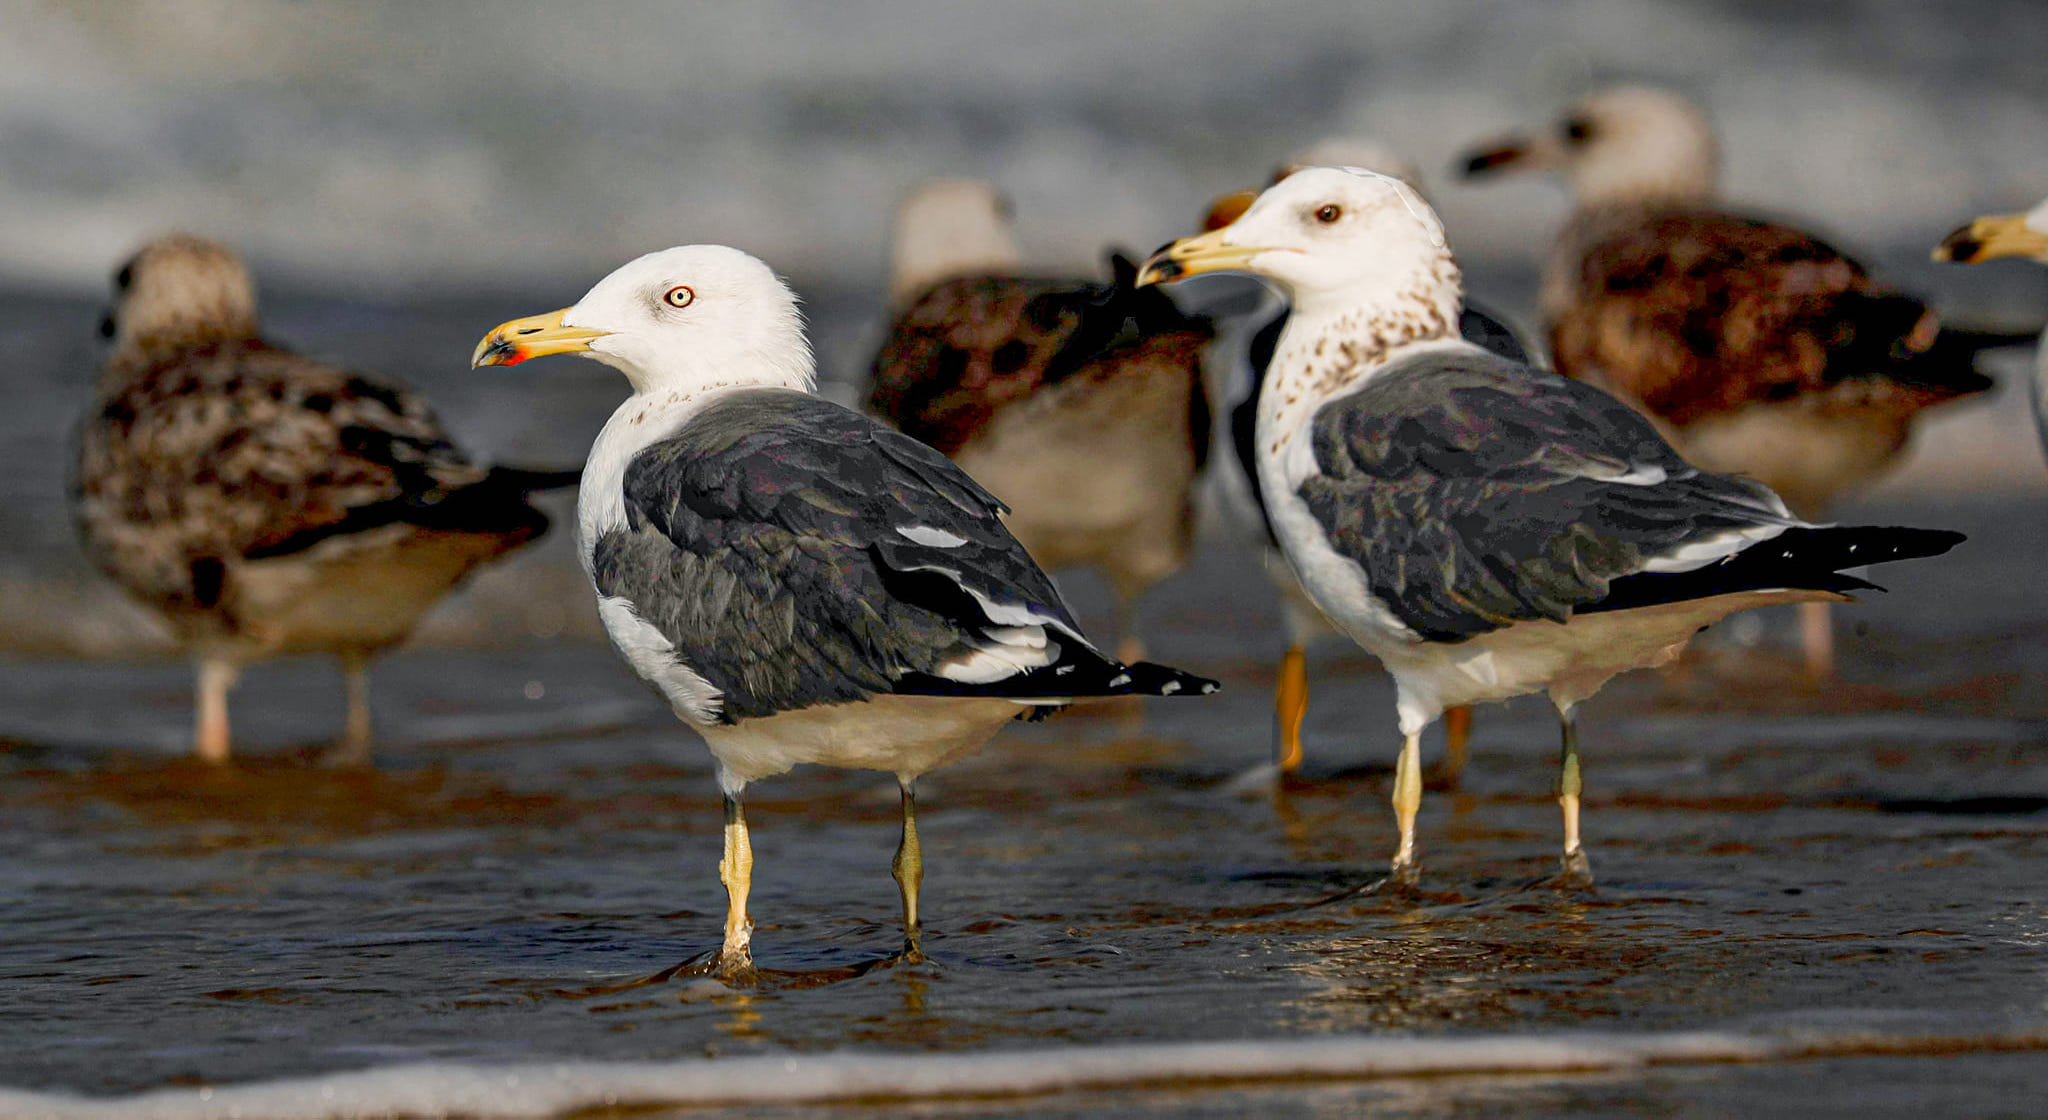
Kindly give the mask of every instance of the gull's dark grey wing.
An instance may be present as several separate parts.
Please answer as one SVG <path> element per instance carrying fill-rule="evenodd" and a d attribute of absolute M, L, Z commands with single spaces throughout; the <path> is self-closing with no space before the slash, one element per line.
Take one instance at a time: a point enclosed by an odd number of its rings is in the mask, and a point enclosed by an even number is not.
<path fill-rule="evenodd" d="M 1523 620 L 1564 621 L 1574 612 L 1642 606 L 1746 589 L 1789 588 L 1842 591 L 1871 586 L 1836 569 L 1946 551 L 1960 535 L 1905 529 L 1820 529 L 1801 526 L 1765 487 L 1747 480 L 1702 472 L 1683 461 L 1641 416 L 1596 388 L 1559 378 L 1475 349 L 1433 352 L 1380 371 L 1365 385 L 1317 411 L 1311 429 L 1318 474 L 1303 482 L 1300 493 L 1338 551 L 1362 567 L 1371 590 L 1405 625 L 1429 641 L 1458 641 Z"/>
<path fill-rule="evenodd" d="M 1226 420 L 1238 467 L 1250 482 L 1250 492 L 1262 518 L 1268 518 L 1267 503 L 1259 483 L 1256 453 L 1256 420 L 1267 371 L 1290 314 L 1284 310 L 1255 331 L 1247 347 L 1248 383 L 1240 400 L 1228 405 Z M 1517 363 L 1529 364 L 1529 356 L 1518 334 L 1498 316 L 1486 310 L 1468 305 L 1461 313 L 1460 336 L 1490 352 Z M 1266 525 L 1268 539 L 1276 546 L 1269 519 Z"/>
<path fill-rule="evenodd" d="M 639 453 L 627 467 L 624 484 L 627 525 L 602 534 L 594 546 L 593 573 L 600 594 L 623 598 L 674 647 L 674 656 L 722 692 L 721 716 L 728 721 L 882 693 L 997 696 L 1030 701 L 1126 692 L 1199 692 L 1207 682 L 1155 666 L 1122 666 L 1088 645 L 1053 585 L 999 521 L 1003 506 L 938 451 L 832 403 L 789 390 L 735 392 L 692 418 L 676 435 Z"/>
<path fill-rule="evenodd" d="M 1460 313 L 1460 334 L 1463 339 L 1508 360 L 1526 365 L 1533 364 L 1528 349 L 1520 335 L 1498 314 L 1486 308 L 1469 304 Z"/>

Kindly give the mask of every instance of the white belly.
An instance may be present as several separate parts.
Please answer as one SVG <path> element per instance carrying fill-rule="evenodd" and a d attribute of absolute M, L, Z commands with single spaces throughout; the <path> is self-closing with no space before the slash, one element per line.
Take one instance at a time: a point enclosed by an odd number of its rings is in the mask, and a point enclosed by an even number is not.
<path fill-rule="evenodd" d="M 637 674 L 666 698 L 679 718 L 700 732 L 714 756 L 723 790 L 734 795 L 751 782 L 807 764 L 893 772 L 906 781 L 980 748 L 1000 727 L 1025 709 L 1016 702 L 998 699 L 880 695 L 863 702 L 821 704 L 730 724 L 719 723 L 723 697 L 716 687 L 676 656 L 673 646 L 658 630 L 638 617 L 624 598 L 601 597 L 599 614 L 615 647 Z"/>
<path fill-rule="evenodd" d="M 1677 657 L 1693 634 L 1737 611 L 1763 606 L 1808 601 L 1845 601 L 1848 597 L 1823 591 L 1773 590 L 1742 592 L 1641 608 L 1576 615 L 1563 624 L 1546 621 L 1523 622 L 1458 643 L 1419 643 L 1382 657 L 1397 683 L 1403 733 L 1419 730 L 1438 716 L 1445 707 L 1493 701 L 1539 691 L 1547 692 L 1558 709 L 1567 709 L 1596 693 L 1610 678 L 1630 670 L 1664 665 Z"/>
<path fill-rule="evenodd" d="M 700 729 L 718 765 L 720 787 L 734 795 L 748 783 L 806 763 L 895 773 L 903 782 L 980 749 L 1005 724 L 1025 709 L 1013 701 L 979 698 L 880 695 L 863 702 L 822 705 Z"/>

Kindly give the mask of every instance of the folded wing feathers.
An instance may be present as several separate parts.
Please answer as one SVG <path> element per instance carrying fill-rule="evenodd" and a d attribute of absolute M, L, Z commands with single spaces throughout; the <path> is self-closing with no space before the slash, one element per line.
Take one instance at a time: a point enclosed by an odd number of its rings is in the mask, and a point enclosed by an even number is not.
<path fill-rule="evenodd" d="M 601 539 L 592 564 L 601 585 L 635 600 L 638 612 L 661 628 L 684 658 L 726 694 L 726 715 L 742 717 L 885 692 L 1043 700 L 1132 689 L 1135 678 L 1087 643 L 1054 586 L 1001 524 L 1002 505 L 937 451 L 840 407 L 793 392 L 750 389 L 703 410 L 681 433 L 635 457 L 625 481 L 629 525 Z M 704 610 L 708 596 L 730 594 L 732 612 Z M 1177 688 L 1197 692 L 1199 678 L 1187 678 Z"/>

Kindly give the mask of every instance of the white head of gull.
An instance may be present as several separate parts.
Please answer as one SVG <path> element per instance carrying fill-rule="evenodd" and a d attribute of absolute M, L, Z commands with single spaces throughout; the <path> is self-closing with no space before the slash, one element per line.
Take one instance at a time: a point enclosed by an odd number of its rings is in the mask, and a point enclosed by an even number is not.
<path fill-rule="evenodd" d="M 1738 609 L 1775 603 L 1836 599 L 1869 584 L 1840 570 L 1872 562 L 1945 552 L 1960 535 L 1908 529 L 1838 529 L 1804 526 L 1761 484 L 1699 472 L 1674 452 L 1643 417 L 1601 391 L 1493 354 L 1457 336 L 1460 280 L 1438 218 L 1409 186 L 1357 169 L 1312 168 L 1276 183 L 1230 226 L 1172 244 L 1147 261 L 1140 283 L 1220 270 L 1251 272 L 1280 286 L 1296 309 L 1277 345 L 1258 415 L 1255 450 L 1272 528 L 1302 585 L 1334 624 L 1385 663 L 1395 680 L 1404 743 L 1393 792 L 1402 838 L 1392 865 L 1396 882 L 1415 878 L 1414 822 L 1420 799 L 1419 733 L 1448 707 L 1546 691 L 1563 721 L 1564 879 L 1591 882 L 1578 833 L 1579 769 L 1572 710 L 1616 673 L 1670 661 L 1696 630 Z"/>
<path fill-rule="evenodd" d="M 1615 205 L 1683 205 L 1709 202 L 1716 196 L 1720 150 L 1711 123 L 1701 109 L 1680 93 L 1655 87 L 1625 86 L 1603 90 L 1574 103 L 1548 131 L 1503 138 L 1483 145 L 1465 159 L 1467 176 L 1510 170 L 1550 170 L 1565 178 L 1581 211 Z"/>
<path fill-rule="evenodd" d="M 1010 201 L 991 183 L 979 179 L 945 178 L 923 182 L 911 191 L 896 211 L 889 290 L 891 304 L 903 308 L 937 283 L 957 277 L 982 274 L 1009 275 L 1019 273 L 1024 261 L 1013 232 Z"/>
<path fill-rule="evenodd" d="M 735 390 L 777 388 L 809 393 L 815 387 L 815 368 L 794 293 L 761 260 L 722 245 L 688 245 L 646 254 L 609 273 L 570 308 L 504 324 L 477 346 L 474 364 L 514 365 L 535 357 L 567 353 L 599 361 L 623 373 L 635 394 L 617 408 L 592 448 L 578 502 L 578 539 L 586 570 L 599 534 L 626 523 L 622 484 L 628 464 L 643 449 L 666 438 L 712 401 Z"/>
<path fill-rule="evenodd" d="M 1263 308 L 1245 318 L 1257 324 L 1244 345 L 1227 336 L 1218 346 L 1232 360 L 1219 364 L 1228 424 L 1218 426 L 1218 449 L 1210 475 L 1221 517 L 1260 555 L 1261 566 L 1281 593 L 1283 620 L 1288 640 L 1275 690 L 1276 769 L 1282 780 L 1299 770 L 1305 753 L 1300 733 L 1308 706 L 1307 647 L 1330 627 L 1325 614 L 1313 605 L 1277 549 L 1260 478 L 1252 427 L 1274 389 L 1269 379 L 1281 330 L 1298 310 L 1277 296 L 1278 313 Z M 1221 235 L 1251 243 L 1355 248 L 1349 255 L 1314 262 L 1320 267 L 1384 266 L 1386 260 L 1372 244 L 1380 235 L 1368 217 L 1383 208 L 1398 228 L 1404 214 L 1421 223 L 1408 282 L 1431 307 L 1422 316 L 1434 321 L 1455 298 L 1455 270 L 1433 214 L 1426 217 L 1392 187 L 1371 183 L 1359 171 L 1390 175 L 1422 197 L 1421 175 L 1415 165 L 1385 145 L 1366 137 L 1336 137 L 1316 144 L 1275 170 L 1274 184 L 1314 167 L 1343 168 L 1349 176 L 1316 171 L 1314 179 L 1328 184 L 1329 199 L 1345 212 L 1334 222 L 1302 222 L 1300 207 L 1280 210 L 1276 229 Z M 1500 318 L 1469 306 L 1450 314 L 1461 336 L 1518 361 L 1530 351 Z M 1463 769 L 1470 710 L 1461 706 L 1447 712 L 1445 756 L 1434 776 L 1441 782 L 1455 786 Z M 1312 300 L 1321 292 L 1339 313 L 1376 302 L 1375 294 L 1324 281 L 1343 277 L 1282 277 Z M 1204 229 L 1218 230 L 1244 219 L 1260 192 L 1242 191 L 1216 199 L 1205 218 Z M 1295 335 L 1296 344 L 1314 346 L 1314 336 Z M 1287 261 L 1273 261 L 1275 276 L 1286 270 Z M 1272 210 L 1254 222 L 1274 222 Z M 1288 225 L 1302 225 L 1299 237 Z"/>
<path fill-rule="evenodd" d="M 513 364 L 542 354 L 581 354 L 619 369 L 635 387 L 594 444 L 579 500 L 579 545 L 606 631 L 623 658 L 706 740 L 726 802 L 725 855 L 719 870 L 729 893 L 725 940 L 701 968 L 731 981 L 753 975 L 747 907 L 753 857 L 740 798 L 747 784 L 806 763 L 894 772 L 902 789 L 903 837 L 894 868 L 902 893 L 907 959 L 919 957 L 917 903 L 922 863 L 915 829 L 913 784 L 918 775 L 977 749 L 1005 722 L 1093 694 L 1205 694 L 1215 684 L 1159 665 L 1120 665 L 1085 640 L 1057 591 L 1001 523 L 1002 505 L 936 450 L 811 393 L 815 375 L 793 295 L 761 261 L 724 246 L 684 246 L 640 257 L 605 278 L 569 309 L 501 324 L 477 346 L 475 365 Z"/>

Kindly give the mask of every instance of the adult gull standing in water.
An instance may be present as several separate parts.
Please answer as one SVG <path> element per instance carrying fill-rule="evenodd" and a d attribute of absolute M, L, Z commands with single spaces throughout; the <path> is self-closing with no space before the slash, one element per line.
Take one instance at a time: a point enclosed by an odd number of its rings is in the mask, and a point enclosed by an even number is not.
<path fill-rule="evenodd" d="M 1436 214 L 1399 180 L 1359 169 L 1316 168 L 1299 172 L 1266 191 L 1239 220 L 1219 230 L 1173 243 L 1148 261 L 1140 282 L 1160 282 L 1208 271 L 1246 271 L 1278 284 L 1293 308 L 1270 368 L 1255 431 L 1261 485 L 1282 550 L 1311 595 L 1335 625 L 1384 662 L 1396 681 L 1403 744 L 1392 795 L 1401 834 L 1392 869 L 1397 882 L 1416 877 L 1414 824 L 1421 797 L 1419 734 L 1448 707 L 1547 691 L 1564 725 L 1559 792 L 1564 821 L 1563 882 L 1591 883 L 1579 833 L 1580 771 L 1573 708 L 1618 673 L 1671 660 L 1695 631 L 1737 610 L 1774 603 L 1839 600 L 1869 584 L 1841 569 L 1947 551 L 1961 535 L 1920 529 L 1816 527 L 1800 521 L 1762 484 L 1696 470 L 1672 450 L 1644 417 L 1598 389 L 1512 362 L 1458 337 L 1462 281 Z"/>
<path fill-rule="evenodd" d="M 578 509 L 578 552 L 597 592 L 601 621 L 619 653 L 708 744 L 725 801 L 725 853 L 719 869 L 730 900 L 716 974 L 738 980 L 753 973 L 747 905 L 753 858 L 741 798 L 748 784 L 805 763 L 894 772 L 902 793 L 902 836 L 894 864 L 903 910 L 906 959 L 920 959 L 918 893 L 923 868 L 913 812 L 916 777 L 979 748 L 1004 724 L 1089 695 L 1202 695 L 1216 683 L 1152 663 L 1120 664 L 1088 643 L 1050 581 L 1001 523 L 1002 505 L 939 451 L 813 394 L 815 371 L 793 294 L 763 262 L 727 246 L 693 245 L 650 253 L 612 272 L 569 309 L 501 324 L 477 346 L 475 365 L 508 365 L 546 354 L 577 353 L 620 370 L 635 391 L 615 412 L 592 447 Z"/>

